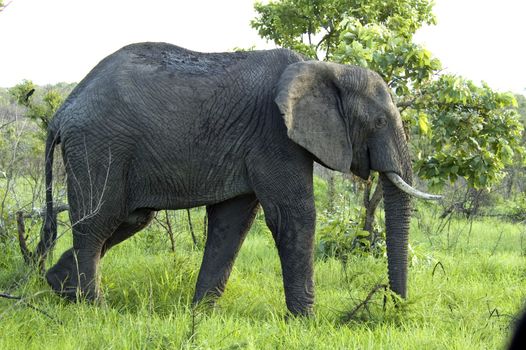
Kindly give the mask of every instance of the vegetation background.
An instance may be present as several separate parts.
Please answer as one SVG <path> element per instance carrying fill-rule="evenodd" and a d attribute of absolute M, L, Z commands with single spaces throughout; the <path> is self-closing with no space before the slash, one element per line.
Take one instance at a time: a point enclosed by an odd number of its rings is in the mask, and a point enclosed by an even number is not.
<path fill-rule="evenodd" d="M 191 300 L 206 236 L 206 216 L 203 208 L 159 212 L 152 225 L 113 250 L 102 262 L 102 284 L 106 299 L 99 305 L 69 304 L 52 295 L 37 268 L 25 261 L 18 244 L 25 241 L 32 251 L 39 239 L 43 198 L 43 141 L 48 121 L 75 84 L 37 86 L 27 79 L 8 89 L 0 89 L 0 284 L 0 349 L 37 348 L 111 348 L 310 349 L 378 348 L 393 349 L 492 349 L 504 347 L 526 297 L 525 234 L 526 209 L 523 126 L 526 121 L 526 97 L 494 91 L 487 85 L 480 86 L 460 76 L 442 74 L 441 62 L 424 48 L 413 43 L 413 35 L 422 25 L 435 23 L 431 0 L 362 1 L 358 0 L 284 0 L 255 5 L 257 15 L 251 24 L 264 38 L 317 59 L 364 66 L 379 72 L 395 93 L 410 140 L 418 186 L 442 191 L 446 198 L 438 204 L 416 202 L 411 230 L 409 298 L 395 306 L 390 293 L 383 288 L 387 279 L 380 189 L 374 177 L 365 183 L 316 167 L 315 189 L 318 214 L 316 250 L 316 318 L 295 320 L 286 315 L 278 256 L 260 212 L 238 258 L 224 296 L 213 310 L 192 307 Z M 71 243 L 68 213 L 61 213 L 58 245 L 47 263 L 51 264 Z M 56 202 L 65 203 L 64 170 L 57 164 Z M 19 240 L 20 223 L 24 223 L 23 239 Z"/>

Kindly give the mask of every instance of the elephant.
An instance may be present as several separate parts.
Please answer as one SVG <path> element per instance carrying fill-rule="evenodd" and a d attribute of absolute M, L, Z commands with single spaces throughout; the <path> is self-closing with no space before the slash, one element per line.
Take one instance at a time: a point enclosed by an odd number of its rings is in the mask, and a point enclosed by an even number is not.
<path fill-rule="evenodd" d="M 436 198 L 412 188 L 411 160 L 401 118 L 388 87 L 378 74 L 360 67 L 310 60 L 289 49 L 220 53 L 198 53 L 171 44 L 146 42 L 128 45 L 105 58 L 77 85 L 50 122 L 46 141 L 45 170 L 47 212 L 42 230 L 48 244 L 57 238 L 57 217 L 53 212 L 52 175 L 54 148 L 60 144 L 65 167 L 69 214 L 72 225 L 73 244 L 45 274 L 47 282 L 56 293 L 70 300 L 96 300 L 100 295 L 98 277 L 99 261 L 109 249 L 147 226 L 156 211 L 206 206 L 208 217 L 208 232 L 193 301 L 197 303 L 207 297 L 216 300 L 223 292 L 237 254 L 260 206 L 274 240 L 281 264 L 286 306 L 292 315 L 311 315 L 314 303 L 313 254 L 316 214 L 313 192 L 313 162 L 343 173 L 352 173 L 366 180 L 372 171 L 379 172 L 383 187 L 387 233 L 388 277 L 392 291 L 406 298 L 408 237 L 412 196 L 430 199 Z"/>
<path fill-rule="evenodd" d="M 512 335 L 508 342 L 507 350 L 518 350 L 523 349 L 526 341 L 526 311 L 524 311 L 520 314 L 516 315 L 513 327 L 509 327 L 513 329 Z"/>

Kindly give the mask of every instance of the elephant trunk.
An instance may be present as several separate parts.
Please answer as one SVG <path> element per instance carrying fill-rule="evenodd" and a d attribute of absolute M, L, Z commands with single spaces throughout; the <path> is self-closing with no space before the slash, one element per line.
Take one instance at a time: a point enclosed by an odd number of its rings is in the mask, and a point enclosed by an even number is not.
<path fill-rule="evenodd" d="M 381 177 L 383 189 L 386 226 L 386 240 L 388 263 L 388 268 L 389 282 L 391 290 L 398 294 L 404 299 L 407 294 L 408 247 L 408 240 L 411 210 L 411 200 L 410 195 L 398 188 L 386 175 L 382 173 Z M 403 170 L 402 178 L 407 184 L 412 184 L 412 172 L 409 159 L 407 163 L 402 166 Z"/>

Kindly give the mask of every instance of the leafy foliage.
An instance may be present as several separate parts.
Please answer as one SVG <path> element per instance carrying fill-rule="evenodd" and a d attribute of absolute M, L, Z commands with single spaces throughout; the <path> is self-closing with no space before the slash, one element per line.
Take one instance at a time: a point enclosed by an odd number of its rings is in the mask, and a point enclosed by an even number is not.
<path fill-rule="evenodd" d="M 364 25 L 355 19 L 349 18 L 341 22 L 342 26 L 340 42 L 334 53 L 333 60 L 341 63 L 358 65 L 378 72 L 394 91 L 399 96 L 406 100 L 410 99 L 414 92 L 431 79 L 441 67 L 440 61 L 432 57 L 430 52 L 424 48 L 413 43 L 407 33 L 394 30 L 383 24 L 370 24 Z"/>
<path fill-rule="evenodd" d="M 522 123 L 526 122 L 526 97 L 523 95 L 517 94 L 516 93 L 515 98 L 517 102 L 517 111 L 521 116 L 521 120 L 524 122 Z"/>
<path fill-rule="evenodd" d="M 465 178 L 471 188 L 485 188 L 495 184 L 503 178 L 505 166 L 510 165 L 517 157 L 521 158 L 524 153 L 522 142 L 523 127 L 516 109 L 517 103 L 512 94 L 495 92 L 487 85 L 477 86 L 471 81 L 452 75 L 442 75 L 439 79 L 434 81 L 426 87 L 426 93 L 414 106 L 413 119 L 418 121 L 418 130 L 424 139 L 418 140 L 416 169 L 420 177 L 427 179 L 434 185 L 443 185 L 446 180 L 453 182 L 459 177 Z"/>
<path fill-rule="evenodd" d="M 41 208 L 43 200 L 40 196 L 43 184 L 44 137 L 47 124 L 55 111 L 72 88 L 74 84 L 57 84 L 53 86 L 39 87 L 30 81 L 26 80 L 10 89 L 0 89 L 0 242 L 7 237 L 7 233 L 15 231 L 16 225 L 14 213 L 22 208 L 35 207 Z M 20 190 L 14 190 L 18 182 L 23 182 L 31 193 L 30 201 L 22 203 L 20 199 Z"/>
<path fill-rule="evenodd" d="M 333 210 L 324 210 L 318 217 L 320 223 L 317 231 L 318 241 L 316 248 L 317 255 L 322 258 L 333 257 L 346 263 L 351 255 L 368 255 L 372 253 L 376 256 L 385 256 L 386 252 L 385 239 L 385 230 L 378 225 L 374 226 L 374 239 L 371 238 L 372 233 L 364 229 L 365 215 L 365 209 L 356 203 L 339 201 Z"/>
<path fill-rule="evenodd" d="M 340 41 L 346 26 L 345 22 L 351 17 L 363 26 L 371 24 L 378 24 L 397 32 L 403 32 L 411 35 L 425 23 L 430 24 L 436 20 L 431 12 L 432 2 L 427 0 L 393 0 L 381 1 L 345 0 L 283 0 L 281 1 L 272 1 L 267 4 L 256 3 L 254 7 L 259 16 L 251 22 L 252 27 L 258 30 L 260 36 L 274 42 L 278 45 L 296 50 L 310 57 L 317 57 L 321 56 L 329 60 Z"/>
<path fill-rule="evenodd" d="M 16 103 L 23 106 L 29 106 L 29 99 L 35 90 L 36 86 L 32 81 L 28 80 L 23 80 L 23 81 L 10 89 L 9 88 L 9 92 Z"/>
<path fill-rule="evenodd" d="M 37 86 L 30 80 L 24 80 L 9 90 L 10 93 L 14 101 L 20 105 L 26 107 L 26 117 L 37 123 L 43 131 L 46 131 L 49 123 L 54 114 L 63 102 L 65 98 L 72 88 L 74 84 L 58 84 L 53 87 L 46 87 L 42 88 Z"/>

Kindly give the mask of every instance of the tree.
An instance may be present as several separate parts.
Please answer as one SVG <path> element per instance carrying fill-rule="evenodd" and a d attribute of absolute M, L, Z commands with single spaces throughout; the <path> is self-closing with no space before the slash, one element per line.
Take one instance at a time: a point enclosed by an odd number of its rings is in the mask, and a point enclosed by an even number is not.
<path fill-rule="evenodd" d="M 30 81 L 26 80 L 10 89 L 0 89 L 0 241 L 8 237 L 7 232 L 11 232 L 16 224 L 14 220 L 14 213 L 23 207 L 26 211 L 28 206 L 32 208 L 40 207 L 42 202 L 40 195 L 43 184 L 43 159 L 45 130 L 55 111 L 72 88 L 74 84 L 58 84 L 51 86 L 39 87 Z M 22 186 L 23 182 L 25 195 L 30 189 L 31 203 L 22 203 L 16 191 L 17 186 Z"/>
<path fill-rule="evenodd" d="M 443 75 L 426 87 L 426 94 L 416 102 L 411 112 L 419 122 L 418 130 L 423 137 L 419 141 L 416 165 L 416 170 L 420 177 L 428 180 L 430 184 L 441 186 L 447 181 L 454 182 L 459 177 L 465 178 L 470 188 L 477 189 L 487 188 L 499 182 L 505 175 L 505 167 L 512 164 L 516 156 L 522 156 L 524 152 L 522 137 L 523 128 L 517 109 L 517 102 L 512 94 L 495 92 L 486 84 L 479 86 L 461 77 L 450 75 Z"/>
<path fill-rule="evenodd" d="M 381 2 L 377 1 L 347 0 L 283 0 L 281 1 L 274 1 L 267 4 L 256 3 L 254 7 L 259 16 L 251 22 L 252 27 L 258 30 L 260 36 L 274 42 L 278 45 L 296 50 L 312 58 L 317 57 L 327 60 L 331 58 L 334 51 L 338 46 L 345 28 L 344 22 L 350 19 L 357 20 L 363 27 L 372 24 L 379 24 L 393 30 L 412 34 L 425 23 L 429 24 L 434 23 L 434 17 L 431 12 L 432 2 L 425 0 L 390 0 Z"/>
<path fill-rule="evenodd" d="M 26 116 L 27 117 L 38 124 L 43 132 L 45 132 L 50 121 L 56 111 L 60 106 L 73 87 L 73 84 L 58 84 L 52 87 L 48 86 L 43 88 L 36 86 L 31 80 L 24 80 L 9 90 L 9 91 L 13 99 L 21 106 L 27 107 Z"/>
<path fill-rule="evenodd" d="M 508 94 L 498 94 L 486 85 L 480 87 L 460 77 L 440 76 L 441 64 L 427 49 L 413 43 L 413 35 L 423 24 L 435 24 L 435 18 L 432 12 L 433 2 L 429 0 L 397 0 L 375 1 L 347 0 L 282 0 L 254 6 L 258 16 L 250 23 L 261 36 L 279 45 L 293 49 L 310 57 L 366 67 L 378 72 L 397 95 L 399 107 L 411 138 L 412 148 L 417 151 L 416 173 L 437 186 L 464 176 L 472 188 L 488 187 L 497 182 L 503 177 L 505 165 L 510 163 L 514 153 L 522 153 L 523 149 L 519 142 L 522 129 L 514 110 L 515 100 Z M 381 188 L 372 191 L 373 183 L 369 182 L 365 189 L 366 218 L 373 219 Z M 372 227 L 372 223 L 365 220 L 365 227 Z"/>

